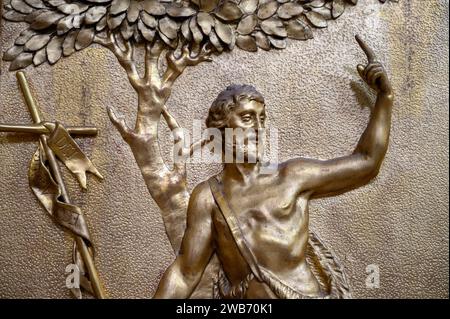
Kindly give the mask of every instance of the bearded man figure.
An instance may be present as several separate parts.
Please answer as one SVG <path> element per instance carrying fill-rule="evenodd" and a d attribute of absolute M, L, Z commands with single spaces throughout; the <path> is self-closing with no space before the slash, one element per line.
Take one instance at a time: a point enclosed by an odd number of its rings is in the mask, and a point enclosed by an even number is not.
<path fill-rule="evenodd" d="M 296 158 L 279 164 L 272 174 L 261 173 L 262 164 L 259 156 L 252 164 L 246 148 L 243 164 L 236 160 L 236 147 L 234 143 L 223 143 L 223 153 L 233 149 L 233 160 L 225 163 L 221 173 L 196 186 L 191 195 L 187 213 L 187 226 L 180 251 L 175 261 L 166 271 L 155 294 L 155 298 L 188 298 L 196 287 L 212 255 L 216 252 L 229 285 L 221 290 L 222 298 L 324 298 L 326 294 L 308 265 L 306 256 L 309 231 L 308 203 L 311 199 L 339 194 L 365 185 L 377 175 L 388 147 L 393 99 L 393 92 L 387 75 L 382 65 L 376 61 L 373 51 L 357 38 L 369 61 L 367 66 L 358 65 L 359 74 L 371 88 L 377 91 L 378 96 L 367 127 L 351 155 L 325 161 L 302 158 Z M 206 126 L 218 128 L 223 132 L 226 128 L 258 131 L 265 126 L 266 109 L 262 95 L 251 86 L 232 86 L 220 94 L 210 109 Z M 244 136 L 247 140 L 253 136 Z"/>

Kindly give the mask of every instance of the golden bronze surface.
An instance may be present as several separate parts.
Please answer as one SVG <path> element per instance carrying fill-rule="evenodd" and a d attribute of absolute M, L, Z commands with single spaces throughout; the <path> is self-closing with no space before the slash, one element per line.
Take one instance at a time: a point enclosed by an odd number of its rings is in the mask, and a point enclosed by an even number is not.
<path fill-rule="evenodd" d="M 256 1 L 241 1 L 240 6 L 241 10 L 254 10 L 254 14 L 244 14 L 238 23 L 225 23 L 222 19 L 228 17 L 231 13 L 213 9 L 219 3 L 214 1 L 211 7 L 202 7 L 200 13 L 195 14 L 190 10 L 172 9 L 168 3 L 158 7 L 168 15 L 153 16 L 147 12 L 139 1 L 130 1 L 129 5 L 110 7 L 110 2 L 106 1 L 104 13 L 101 8 L 92 6 L 75 14 L 81 24 L 79 16 L 105 20 L 104 28 L 111 28 L 116 31 L 93 35 L 94 42 L 100 43 L 113 51 L 129 75 L 129 79 L 139 96 L 139 108 L 135 128 L 127 127 L 125 121 L 116 116 L 113 110 L 109 110 L 111 119 L 130 146 L 143 175 L 148 188 L 162 210 L 165 225 L 175 251 L 177 251 L 184 229 L 184 222 L 189 194 L 187 190 L 184 166 L 176 163 L 174 171 L 167 167 L 159 149 L 157 129 L 160 116 L 152 117 L 148 109 L 155 107 L 171 128 L 178 126 L 173 117 L 165 108 L 165 102 L 169 97 L 157 98 L 162 88 L 158 84 L 161 79 L 161 73 L 167 72 L 167 79 L 175 79 L 188 63 L 183 62 L 183 51 L 177 51 L 174 56 L 169 55 L 163 63 L 168 65 L 167 70 L 161 68 L 161 63 L 148 63 L 149 58 L 155 60 L 164 60 L 163 50 L 159 51 L 161 44 L 166 51 L 174 43 L 173 20 L 181 22 L 187 16 L 188 23 L 181 23 L 180 30 L 193 40 L 209 36 L 212 47 L 195 46 L 188 49 L 196 53 L 203 53 L 204 61 L 208 60 L 209 50 L 215 53 L 234 44 L 248 52 L 257 49 L 284 48 L 286 43 L 284 33 L 277 20 L 283 19 L 283 25 L 287 31 L 287 36 L 292 38 L 312 36 L 311 27 L 322 27 L 328 25 L 329 21 L 342 13 L 345 4 L 353 1 L 323 1 L 323 6 L 311 7 L 281 8 L 281 2 L 262 8 L 251 7 Z M 68 19 L 63 5 L 61 12 L 51 7 L 52 14 L 42 18 L 41 23 L 50 24 L 49 29 L 40 29 L 40 24 L 35 24 L 29 33 L 25 32 L 14 48 L 6 54 L 6 59 L 16 59 L 10 66 L 23 68 L 29 64 L 39 65 L 47 60 L 53 64 L 62 56 L 69 55 L 85 46 L 93 37 L 92 30 L 83 30 L 97 27 L 95 23 L 83 25 L 80 32 L 77 27 L 58 35 L 57 39 L 49 39 L 46 49 L 32 50 L 47 41 L 46 32 L 61 22 L 62 28 Z M 146 43 L 147 55 L 146 63 L 153 69 L 153 75 L 149 78 L 137 72 L 133 49 L 146 36 L 151 36 L 155 33 L 151 49 Z M 300 36 L 289 32 L 290 22 L 288 17 L 295 12 L 302 16 L 300 27 L 307 26 L 299 31 Z M 16 11 L 8 15 L 9 19 L 20 21 L 27 15 L 22 7 L 6 8 L 7 12 Z M 218 23 L 219 34 L 223 37 L 218 39 L 217 30 L 212 27 L 209 31 L 211 19 L 234 28 L 236 24 L 236 33 L 230 34 Z M 23 42 L 30 35 L 39 36 L 27 45 Z M 157 20 L 158 26 L 150 28 L 152 17 Z M 137 7 L 142 13 L 135 19 L 133 14 Z M 129 44 L 126 39 L 129 35 L 130 30 L 134 30 Z M 205 145 L 202 140 L 191 147 Z M 252 30 L 253 25 L 257 25 L 262 30 Z M 146 99 L 145 94 L 157 96 Z M 172 60 L 180 59 L 179 66 Z M 80 5 L 86 3 L 79 0 Z M 194 58 L 189 54 L 189 60 Z M 171 86 L 173 81 L 167 81 Z M 143 85 L 140 90 L 138 84 Z M 138 143 L 139 138 L 144 141 Z M 91 14 L 86 13 L 92 9 Z M 103 27 L 99 24 L 99 30 Z"/>
<path fill-rule="evenodd" d="M 81 0 L 74 3 L 42 3 L 46 11 L 33 16 L 37 8 L 27 3 L 15 2 L 6 6 L 5 19 L 15 22 L 28 22 L 31 28 L 22 32 L 11 48 L 4 53 L 3 60 L 11 61 L 10 70 L 22 69 L 32 64 L 37 66 L 47 61 L 52 65 L 61 58 L 96 43 L 108 48 L 116 57 L 126 72 L 131 85 L 138 95 L 138 109 L 134 128 L 130 128 L 122 118 L 118 117 L 112 107 L 108 106 L 108 114 L 111 120 L 131 149 L 150 193 L 160 209 L 168 237 L 175 252 L 179 250 L 185 227 L 186 211 L 190 195 L 187 189 L 185 162 L 175 161 L 172 169 L 164 162 L 160 149 L 158 134 L 159 123 L 162 115 L 171 130 L 179 126 L 165 106 L 172 92 L 173 85 L 187 67 L 211 60 L 211 55 L 233 50 L 236 46 L 245 51 L 255 51 L 259 48 L 265 50 L 286 48 L 286 39 L 307 40 L 313 38 L 312 28 L 326 28 L 329 21 L 340 17 L 347 6 L 357 4 L 352 0 L 330 0 L 293 2 L 275 1 L 260 4 L 256 1 L 242 1 L 238 4 L 231 1 L 182 1 L 178 3 L 171 1 L 107 1 L 98 5 Z M 139 72 L 135 58 L 135 52 L 138 47 L 143 47 L 145 51 L 143 72 Z M 339 263 L 332 257 L 329 263 L 329 271 L 336 273 L 341 272 Z M 213 274 L 207 273 L 199 288 L 210 285 Z M 191 150 L 203 145 L 205 141 L 198 141 L 191 146 Z M 320 242 L 320 248 L 318 254 L 323 254 L 326 249 Z M 344 292 L 347 288 L 344 277 L 341 281 Z M 161 69 L 161 60 L 165 56 L 165 66 Z"/>
<path fill-rule="evenodd" d="M 70 131 L 83 135 L 97 135 L 97 129 L 92 127 L 82 128 L 71 128 L 67 131 L 58 123 L 49 123 L 44 121 L 31 93 L 26 77 L 23 72 L 17 72 L 17 78 L 27 106 L 35 125 L 0 125 L 0 131 L 39 134 L 39 147 L 32 159 L 29 171 L 30 186 L 38 199 L 50 215 L 54 218 L 55 222 L 61 226 L 74 236 L 75 240 L 74 251 L 74 261 L 81 269 L 83 274 L 85 268 L 88 274 L 83 287 L 92 293 L 98 298 L 105 298 L 106 294 L 103 289 L 93 259 L 93 248 L 88 230 L 81 211 L 77 206 L 71 205 L 69 196 L 57 161 L 57 157 L 67 165 L 69 170 L 79 178 L 82 187 L 86 189 L 86 180 L 85 171 L 91 171 L 96 175 L 101 178 L 100 174 L 69 135 Z M 77 297 L 81 298 L 80 288 L 71 290 Z M 82 261 L 78 258 L 80 253 Z"/>

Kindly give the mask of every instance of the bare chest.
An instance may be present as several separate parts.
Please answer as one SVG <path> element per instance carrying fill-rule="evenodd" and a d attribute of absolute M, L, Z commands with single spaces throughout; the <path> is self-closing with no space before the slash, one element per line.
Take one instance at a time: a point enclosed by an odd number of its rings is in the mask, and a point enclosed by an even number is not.
<path fill-rule="evenodd" d="M 239 187 L 235 186 L 225 189 L 225 196 L 238 220 L 241 229 L 247 243 L 263 265 L 268 263 L 272 260 L 280 260 L 280 258 L 297 261 L 302 258 L 308 234 L 308 208 L 309 194 L 299 194 L 297 190 L 282 183 L 278 183 L 270 185 L 254 185 L 250 187 Z M 237 248 L 222 213 L 217 209 L 214 215 L 214 222 L 220 251 L 227 251 L 227 255 L 232 256 Z"/>

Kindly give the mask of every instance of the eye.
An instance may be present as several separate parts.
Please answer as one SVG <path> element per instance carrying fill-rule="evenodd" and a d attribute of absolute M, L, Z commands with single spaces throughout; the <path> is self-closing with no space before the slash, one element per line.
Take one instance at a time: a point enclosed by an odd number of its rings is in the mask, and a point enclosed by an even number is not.
<path fill-rule="evenodd" d="M 249 115 L 243 115 L 245 116 L 241 116 L 243 117 L 241 118 L 243 122 L 250 122 L 252 119 L 253 118 Z"/>

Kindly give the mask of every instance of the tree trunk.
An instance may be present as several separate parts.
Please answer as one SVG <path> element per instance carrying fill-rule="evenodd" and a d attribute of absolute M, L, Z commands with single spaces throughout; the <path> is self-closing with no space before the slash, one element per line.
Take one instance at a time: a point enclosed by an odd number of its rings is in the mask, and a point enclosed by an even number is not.
<path fill-rule="evenodd" d="M 126 139 L 134 155 L 136 162 L 140 169 L 148 190 L 160 209 L 162 216 L 170 242 L 175 252 L 178 252 L 185 229 L 186 212 L 190 194 L 187 189 L 185 172 L 174 169 L 169 169 L 166 165 L 161 154 L 158 138 L 158 133 L 159 119 L 161 116 L 161 111 L 164 105 L 155 105 L 155 100 L 139 94 L 139 99 L 138 118 L 135 131 Z"/>
<path fill-rule="evenodd" d="M 161 74 L 158 63 L 160 57 L 166 47 L 161 41 L 146 45 L 145 66 L 145 73 L 142 78 L 137 71 L 134 59 L 134 44 L 122 39 L 123 47 L 117 44 L 117 38 L 121 38 L 121 34 L 114 34 L 110 32 L 106 37 L 96 36 L 94 41 L 110 49 L 115 55 L 126 72 L 131 85 L 138 95 L 138 111 L 134 130 L 129 128 L 123 119 L 118 118 L 112 109 L 108 108 L 109 117 L 124 139 L 129 144 L 151 196 L 155 201 L 161 212 L 167 235 L 175 253 L 178 254 L 184 234 L 186 225 L 186 215 L 190 195 L 187 189 L 185 163 L 174 163 L 174 168 L 169 170 L 162 157 L 158 137 L 158 128 L 162 114 L 171 130 L 179 127 L 175 119 L 169 115 L 165 108 L 165 104 L 170 95 L 173 84 L 187 66 L 193 66 L 205 61 L 211 61 L 210 56 L 212 52 L 204 46 L 193 54 L 188 46 L 184 46 L 180 55 L 176 57 L 173 51 L 166 53 L 167 69 Z M 201 280 L 191 297 L 198 298 L 213 298 L 213 281 L 220 267 L 217 257 L 213 257 L 205 271 Z"/>

